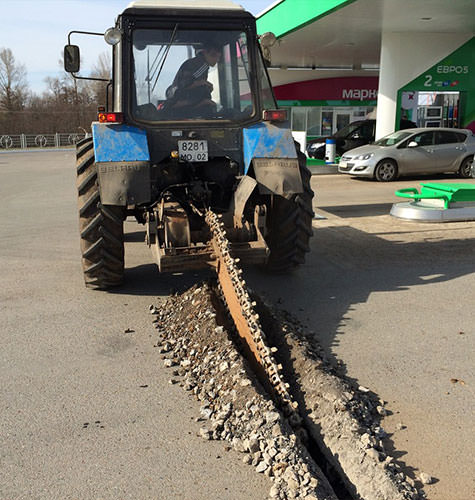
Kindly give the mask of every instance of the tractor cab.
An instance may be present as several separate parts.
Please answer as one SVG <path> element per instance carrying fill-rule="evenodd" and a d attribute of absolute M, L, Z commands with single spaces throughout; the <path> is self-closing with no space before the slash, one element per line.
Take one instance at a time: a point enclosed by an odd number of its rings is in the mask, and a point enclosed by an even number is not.
<path fill-rule="evenodd" d="M 164 126 L 179 121 L 193 122 L 208 121 L 220 122 L 220 126 L 242 124 L 262 120 L 262 110 L 277 108 L 257 40 L 254 17 L 231 2 L 213 2 L 213 5 L 196 2 L 183 9 L 177 3 L 155 3 L 139 1 L 131 4 L 118 19 L 116 26 L 122 34 L 120 46 L 116 48 L 114 56 L 114 87 L 117 98 L 116 105 L 125 104 L 123 111 L 130 121 L 147 127 Z"/>
<path fill-rule="evenodd" d="M 156 123 L 183 121 L 215 121 L 243 123 L 262 118 L 259 110 L 263 104 L 275 108 L 261 58 L 255 57 L 256 69 L 251 66 L 248 41 L 251 34 L 246 32 L 243 26 L 236 26 L 231 30 L 198 30 L 193 27 L 180 27 L 176 24 L 167 28 L 154 29 L 138 28 L 132 31 L 130 53 L 131 76 L 124 100 L 128 105 L 126 112 L 132 121 L 152 126 Z M 257 74 L 261 76 L 256 80 L 253 76 Z"/>
<path fill-rule="evenodd" d="M 179 2 L 139 0 L 131 3 L 117 19 L 115 27 L 106 30 L 105 39 L 113 48 L 112 103 L 108 105 L 107 111 L 121 114 L 112 115 L 111 121 L 121 115 L 124 122 L 145 128 L 173 127 L 176 122 L 193 122 L 193 126 L 213 122 L 219 127 L 236 126 L 261 121 L 265 110 L 276 110 L 276 104 L 256 35 L 255 18 L 241 7 L 226 0 L 210 3 L 185 1 Z M 65 47 L 65 69 L 73 73 L 79 72 L 79 47 L 71 45 Z M 286 119 L 286 112 L 282 110 L 282 119 Z"/>

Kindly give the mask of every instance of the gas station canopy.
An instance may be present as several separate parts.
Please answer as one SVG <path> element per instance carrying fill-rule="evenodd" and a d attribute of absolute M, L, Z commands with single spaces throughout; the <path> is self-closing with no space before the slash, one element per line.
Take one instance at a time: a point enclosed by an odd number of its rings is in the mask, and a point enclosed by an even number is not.
<path fill-rule="evenodd" d="M 402 113 L 407 114 L 401 107 L 402 94 L 412 82 L 425 76 L 427 84 L 413 91 L 459 92 L 460 104 L 466 107 L 463 127 L 475 120 L 474 105 L 469 97 L 475 89 L 475 68 L 473 52 L 475 27 L 474 0 L 279 0 L 258 16 L 257 25 L 259 33 L 273 32 L 278 39 L 266 55 L 270 61 L 269 72 L 274 88 L 287 85 L 285 96 L 289 96 L 289 84 L 326 79 L 330 85 L 340 78 L 377 77 L 377 137 L 392 132 Z M 299 100 L 299 86 L 295 84 L 293 99 Z M 314 99 L 318 100 L 320 85 L 315 85 Z"/>
<path fill-rule="evenodd" d="M 376 74 L 379 69 L 382 37 L 383 32 L 413 33 L 472 34 L 475 30 L 474 4 L 473 0 L 308 0 L 280 0 L 259 16 L 257 24 L 259 33 L 271 31 L 277 36 L 279 42 L 272 48 L 271 68 L 287 69 L 291 71 L 314 70 L 308 75 L 299 74 L 298 79 L 329 77 L 332 70 L 342 76 L 346 74 Z M 275 84 L 279 84 L 289 80 L 281 74 Z M 277 75 L 272 73 L 273 80 Z"/>

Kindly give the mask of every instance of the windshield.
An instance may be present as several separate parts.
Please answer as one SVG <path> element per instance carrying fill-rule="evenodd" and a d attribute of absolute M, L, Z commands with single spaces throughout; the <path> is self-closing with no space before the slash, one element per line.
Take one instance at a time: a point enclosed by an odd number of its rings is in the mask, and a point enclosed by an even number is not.
<path fill-rule="evenodd" d="M 351 134 L 360 127 L 362 122 L 354 122 L 344 127 L 336 132 L 335 132 L 334 136 L 337 137 L 346 137 Z"/>
<path fill-rule="evenodd" d="M 177 25 L 171 29 L 138 29 L 133 32 L 133 50 L 134 85 L 132 105 L 132 114 L 136 119 L 150 121 L 165 121 L 214 119 L 242 121 L 254 115 L 254 104 L 251 97 L 250 74 L 246 33 L 241 31 L 181 30 Z"/>
<path fill-rule="evenodd" d="M 375 142 L 374 144 L 380 146 L 391 146 L 396 144 L 409 137 L 412 133 L 410 132 L 401 131 L 397 131 L 382 138 Z"/>

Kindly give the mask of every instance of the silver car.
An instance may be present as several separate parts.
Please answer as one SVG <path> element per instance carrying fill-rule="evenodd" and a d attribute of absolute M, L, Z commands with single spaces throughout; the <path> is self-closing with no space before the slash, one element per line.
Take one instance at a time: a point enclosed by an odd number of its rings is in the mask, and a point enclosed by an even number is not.
<path fill-rule="evenodd" d="M 471 176 L 471 168 L 475 150 L 475 138 L 471 130 L 444 128 L 414 128 L 395 132 L 380 139 L 374 143 L 356 148 L 348 151 L 341 157 L 338 168 L 338 172 L 356 176 L 367 177 L 386 182 L 395 180 L 399 175 L 418 174 L 429 174 L 449 172 L 456 172 L 465 179 Z"/>

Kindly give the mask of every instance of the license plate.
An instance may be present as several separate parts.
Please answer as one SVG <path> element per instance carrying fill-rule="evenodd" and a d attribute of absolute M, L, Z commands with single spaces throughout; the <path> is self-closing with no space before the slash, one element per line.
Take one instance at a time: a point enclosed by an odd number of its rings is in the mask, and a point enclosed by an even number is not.
<path fill-rule="evenodd" d="M 178 145 L 179 159 L 184 161 L 197 162 L 201 162 L 208 161 L 208 144 L 206 140 L 179 140 Z"/>
<path fill-rule="evenodd" d="M 343 161 L 340 161 L 339 163 L 339 167 L 343 169 L 347 168 L 347 162 Z"/>

